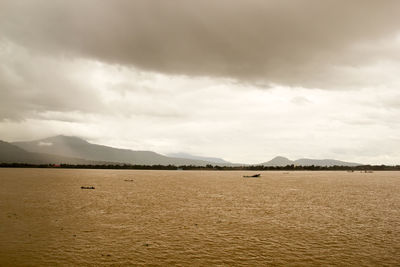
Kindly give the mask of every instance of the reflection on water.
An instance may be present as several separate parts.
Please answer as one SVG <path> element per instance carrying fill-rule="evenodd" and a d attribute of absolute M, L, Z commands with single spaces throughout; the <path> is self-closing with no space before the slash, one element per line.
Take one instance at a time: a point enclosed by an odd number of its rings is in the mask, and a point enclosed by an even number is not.
<path fill-rule="evenodd" d="M 262 266 L 269 265 L 381 265 L 394 266 L 400 264 L 400 172 L 376 172 L 371 174 L 339 172 L 263 172 L 260 179 L 246 179 L 241 176 L 252 174 L 247 172 L 87 170 L 35 169 L 0 169 L 0 265 L 76 265 L 184 265 Z M 82 190 L 80 186 L 94 186 L 95 190 Z"/>

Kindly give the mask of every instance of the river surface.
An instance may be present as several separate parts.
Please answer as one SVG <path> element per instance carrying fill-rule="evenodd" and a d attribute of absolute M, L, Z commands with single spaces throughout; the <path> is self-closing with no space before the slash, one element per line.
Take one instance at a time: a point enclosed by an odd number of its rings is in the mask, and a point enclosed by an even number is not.
<path fill-rule="evenodd" d="M 19 169 L 4 169 L 0 170 L 0 266 L 217 266 L 400 266 L 400 172 L 353 173 L 341 172 L 261 172 L 261 178 L 241 178 L 254 173 L 237 171 L 163 171 L 109 170 Z M 94 186 L 95 190 L 81 189 L 81 186 Z"/>

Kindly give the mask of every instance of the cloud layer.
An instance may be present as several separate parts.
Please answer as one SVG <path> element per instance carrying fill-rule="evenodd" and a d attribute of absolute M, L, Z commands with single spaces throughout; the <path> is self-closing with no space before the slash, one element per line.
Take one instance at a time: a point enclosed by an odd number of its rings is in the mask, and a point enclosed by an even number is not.
<path fill-rule="evenodd" d="M 210 0 L 202 1 L 180 0 L 165 1 L 157 0 L 74 1 L 48 0 L 4 1 L 0 1 L 0 138 L 9 141 L 34 139 L 58 134 L 77 135 L 98 143 L 140 150 L 151 150 L 164 153 L 181 152 L 221 157 L 234 162 L 260 163 L 278 155 L 294 158 L 308 157 L 333 158 L 355 162 L 396 164 L 400 162 L 400 154 L 396 149 L 400 144 L 400 91 L 400 1 L 282 0 L 271 1 L 251 0 L 246 1 Z"/>
<path fill-rule="evenodd" d="M 363 85 L 363 79 L 354 80 L 347 68 L 355 68 L 380 61 L 398 59 L 399 46 L 393 47 L 389 54 L 382 53 L 376 46 L 394 39 L 399 30 L 400 20 L 400 2 L 395 0 L 373 1 L 302 0 L 296 1 L 283 0 L 266 1 L 256 0 L 242 1 L 214 0 L 198 1 L 184 0 L 162 1 L 157 0 L 75 1 L 3 1 L 0 10 L 0 30 L 7 39 L 40 52 L 56 55 L 71 55 L 86 57 L 111 63 L 131 65 L 138 68 L 164 73 L 234 78 L 240 81 L 322 88 L 338 88 Z"/>

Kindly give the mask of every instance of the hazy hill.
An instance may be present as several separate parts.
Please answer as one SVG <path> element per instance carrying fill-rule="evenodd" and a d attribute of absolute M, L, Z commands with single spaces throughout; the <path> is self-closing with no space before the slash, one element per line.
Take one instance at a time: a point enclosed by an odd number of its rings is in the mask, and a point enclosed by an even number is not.
<path fill-rule="evenodd" d="M 293 161 L 290 160 L 284 157 L 278 156 L 267 162 L 261 164 L 261 165 L 268 166 L 285 166 L 293 164 Z"/>
<path fill-rule="evenodd" d="M 317 166 L 350 166 L 350 167 L 354 166 L 358 166 L 363 165 L 358 163 L 347 162 L 331 159 L 320 159 L 322 160 L 316 159 L 309 159 L 303 158 L 305 159 L 299 159 L 294 162 L 295 165 L 308 166 L 314 165 Z"/>
<path fill-rule="evenodd" d="M 289 165 L 306 166 L 312 166 L 310 165 L 319 166 L 359 166 L 363 164 L 347 162 L 331 159 L 308 159 L 306 158 L 300 159 L 293 161 L 289 159 L 284 157 L 278 156 L 267 162 L 261 164 L 261 165 L 268 166 L 285 166 Z"/>
<path fill-rule="evenodd" d="M 55 155 L 38 153 L 34 153 L 26 151 L 12 144 L 0 140 L 0 163 L 18 163 L 41 164 L 59 164 L 63 163 L 68 164 L 93 164 L 91 165 L 100 164 L 106 164 L 105 162 L 91 161 L 83 159 L 66 157 Z"/>
<path fill-rule="evenodd" d="M 39 140 L 24 142 L 14 142 L 15 145 L 29 152 L 45 153 L 77 158 L 83 158 L 89 160 L 125 163 L 143 165 L 197 165 L 202 166 L 212 163 L 207 161 L 190 159 L 167 157 L 157 153 L 149 151 L 135 151 L 127 149 L 121 149 L 100 145 L 90 143 L 78 137 L 61 135 Z"/>
<path fill-rule="evenodd" d="M 166 155 L 169 157 L 180 158 L 196 160 L 200 160 L 214 163 L 219 164 L 224 164 L 229 165 L 233 164 L 221 158 L 211 157 L 205 157 L 193 155 L 180 152 L 182 153 L 171 153 Z"/>

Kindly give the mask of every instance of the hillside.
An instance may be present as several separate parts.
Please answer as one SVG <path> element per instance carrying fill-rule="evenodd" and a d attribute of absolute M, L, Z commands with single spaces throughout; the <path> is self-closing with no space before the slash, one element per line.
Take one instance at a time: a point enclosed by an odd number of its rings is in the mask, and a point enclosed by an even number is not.
<path fill-rule="evenodd" d="M 53 137 L 39 140 L 24 142 L 14 142 L 13 144 L 29 152 L 53 154 L 67 157 L 80 158 L 97 161 L 103 161 L 119 163 L 124 163 L 142 165 L 195 165 L 202 166 L 213 163 L 208 161 L 189 159 L 169 157 L 150 151 L 137 151 L 126 149 L 121 149 L 90 143 L 87 141 L 77 137 L 60 135 Z"/>
<path fill-rule="evenodd" d="M 41 153 L 34 153 L 26 151 L 10 143 L 6 142 L 0 140 L 0 163 L 18 163 L 41 164 L 85 164 L 96 165 L 107 164 L 106 162 L 94 161 L 87 160 L 78 158 L 73 158 L 56 155 L 47 154 Z"/>

